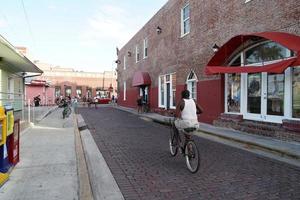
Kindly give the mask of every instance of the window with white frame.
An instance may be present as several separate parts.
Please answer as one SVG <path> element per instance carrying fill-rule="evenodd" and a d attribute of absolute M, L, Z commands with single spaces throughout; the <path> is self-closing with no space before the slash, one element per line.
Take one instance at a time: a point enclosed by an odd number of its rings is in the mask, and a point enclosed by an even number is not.
<path fill-rule="evenodd" d="M 190 94 L 190 98 L 195 99 L 193 100 L 197 100 L 197 80 L 198 82 L 196 75 L 192 70 L 188 76 L 187 81 L 187 89 L 189 90 Z"/>
<path fill-rule="evenodd" d="M 190 31 L 190 5 L 188 4 L 184 6 L 181 10 L 181 36 L 183 36 L 189 33 Z"/>
<path fill-rule="evenodd" d="M 144 40 L 144 48 L 143 57 L 144 59 L 148 57 L 148 40 L 146 37 Z"/>
<path fill-rule="evenodd" d="M 292 117 L 295 118 L 300 118 L 300 67 L 295 67 L 293 68 L 292 77 Z"/>
<path fill-rule="evenodd" d="M 171 78 L 172 82 L 172 107 L 176 107 L 176 74 L 174 74 L 176 73 L 172 74 L 172 80 Z"/>
<path fill-rule="evenodd" d="M 159 105 L 160 107 L 164 107 L 165 105 L 165 99 L 164 101 L 165 95 L 165 83 L 164 85 L 165 81 L 165 76 L 160 76 L 159 79 Z"/>
<path fill-rule="evenodd" d="M 175 109 L 176 107 L 176 73 L 171 73 L 173 74 L 168 74 L 159 76 L 159 96 L 158 94 L 159 102 L 159 107 L 167 109 L 172 108 L 170 109 Z"/>
<path fill-rule="evenodd" d="M 140 46 L 136 45 L 136 63 L 140 61 L 140 56 L 139 47 Z"/>
<path fill-rule="evenodd" d="M 291 67 L 286 69 L 284 73 L 276 74 L 266 72 L 234 74 L 225 74 L 225 112 L 242 114 L 245 119 L 282 123 L 282 119 L 289 118 L 300 119 L 300 72 L 299 67 Z M 264 41 L 255 43 L 245 49 L 242 49 L 229 63 L 229 67 L 241 66 L 245 66 L 249 67 L 254 66 L 262 66 L 281 61 L 294 56 L 294 52 L 275 42 L 271 41 Z"/>
<path fill-rule="evenodd" d="M 126 63 L 127 65 L 126 60 L 126 56 L 124 55 L 123 59 L 123 63 L 124 65 L 123 69 L 126 70 Z"/>
<path fill-rule="evenodd" d="M 123 100 L 126 101 L 126 81 L 124 81 L 123 86 Z"/>

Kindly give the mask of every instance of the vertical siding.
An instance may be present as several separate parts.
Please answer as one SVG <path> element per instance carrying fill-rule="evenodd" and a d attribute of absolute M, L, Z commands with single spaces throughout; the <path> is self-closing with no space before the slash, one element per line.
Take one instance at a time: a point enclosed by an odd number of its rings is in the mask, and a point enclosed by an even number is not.
<path fill-rule="evenodd" d="M 5 93 L 7 93 L 8 83 L 8 72 L 4 71 L 5 70 L 0 69 L 0 105 L 3 106 L 6 102 L 7 104 L 8 95 Z"/>
<path fill-rule="evenodd" d="M 15 93 L 14 97 L 13 106 L 15 111 L 22 110 L 22 102 L 23 86 L 23 79 L 21 78 L 15 78 L 14 81 L 14 93 Z"/>
<path fill-rule="evenodd" d="M 22 110 L 22 105 L 23 85 L 23 80 L 20 76 L 20 78 L 16 77 L 13 79 L 14 85 L 13 92 L 14 94 L 10 96 L 13 96 L 13 99 L 9 99 L 9 95 L 7 93 L 9 92 L 8 85 L 8 78 L 11 74 L 11 73 L 4 70 L 0 69 L 0 105 L 2 106 L 7 104 L 11 104 L 13 107 L 15 111 Z"/>

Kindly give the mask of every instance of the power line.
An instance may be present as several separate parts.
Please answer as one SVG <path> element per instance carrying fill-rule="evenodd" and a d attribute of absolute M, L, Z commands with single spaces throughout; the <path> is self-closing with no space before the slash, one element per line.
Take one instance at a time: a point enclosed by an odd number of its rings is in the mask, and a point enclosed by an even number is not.
<path fill-rule="evenodd" d="M 34 37 L 30 23 L 27 13 L 24 2 L 25 1 L 21 0 L 23 8 L 24 16 L 25 14 L 25 19 L 27 23 L 29 31 L 33 44 L 34 48 L 36 46 Z"/>

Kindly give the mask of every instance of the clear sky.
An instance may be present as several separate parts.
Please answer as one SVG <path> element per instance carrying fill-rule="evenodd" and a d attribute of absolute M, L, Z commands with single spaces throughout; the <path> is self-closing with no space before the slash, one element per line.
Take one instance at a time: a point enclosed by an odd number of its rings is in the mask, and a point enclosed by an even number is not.
<path fill-rule="evenodd" d="M 106 70 L 111 70 L 114 65 L 112 61 L 116 60 L 116 47 L 121 48 L 168 0 L 63 0 L 2 0 L 0 10 L 0 34 L 15 46 L 26 46 L 29 50 L 30 56 L 36 60 L 65 67 L 71 67 L 77 70 L 100 72 Z"/>

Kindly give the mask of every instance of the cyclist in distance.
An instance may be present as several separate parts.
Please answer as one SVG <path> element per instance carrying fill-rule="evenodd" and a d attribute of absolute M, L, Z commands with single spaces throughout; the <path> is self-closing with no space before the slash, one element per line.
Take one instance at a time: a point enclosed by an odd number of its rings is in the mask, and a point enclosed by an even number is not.
<path fill-rule="evenodd" d="M 190 98 L 190 93 L 186 88 L 181 94 L 182 99 L 180 101 L 176 107 L 176 111 L 175 116 L 177 118 L 175 121 L 176 132 L 179 133 L 178 129 L 179 130 L 182 130 L 186 128 L 199 128 L 198 117 L 197 119 L 197 114 L 201 114 L 203 111 L 202 107 L 196 103 L 194 99 Z M 189 135 L 185 134 L 185 137 L 190 137 Z"/>

